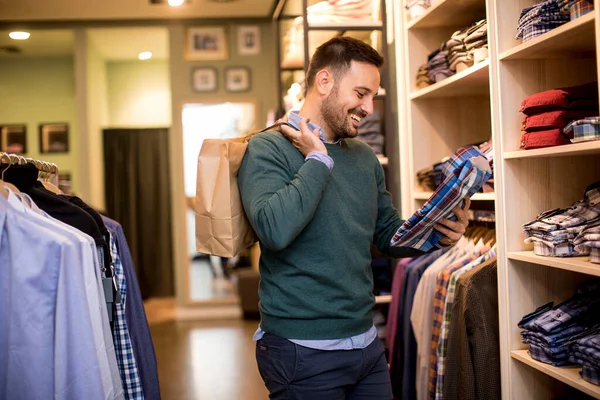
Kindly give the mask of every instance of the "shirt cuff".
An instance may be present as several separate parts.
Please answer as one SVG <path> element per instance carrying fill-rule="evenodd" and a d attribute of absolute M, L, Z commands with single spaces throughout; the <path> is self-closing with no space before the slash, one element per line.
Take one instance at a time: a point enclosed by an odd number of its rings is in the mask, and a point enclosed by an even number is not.
<path fill-rule="evenodd" d="M 306 156 L 305 160 L 314 159 L 323 162 L 331 171 L 332 167 L 333 169 L 334 163 L 333 159 L 329 156 L 325 154 L 317 152 L 311 152 Z"/>

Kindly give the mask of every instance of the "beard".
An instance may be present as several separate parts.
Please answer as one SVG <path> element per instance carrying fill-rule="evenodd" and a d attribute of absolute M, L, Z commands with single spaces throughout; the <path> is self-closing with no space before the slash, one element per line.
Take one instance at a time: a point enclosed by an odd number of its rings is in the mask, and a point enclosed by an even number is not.
<path fill-rule="evenodd" d="M 320 112 L 331 133 L 338 139 L 353 138 L 358 135 L 358 129 L 354 127 L 350 121 L 350 115 L 355 114 L 362 118 L 366 117 L 366 113 L 363 111 L 357 108 L 352 109 L 345 113 L 342 105 L 339 101 L 338 90 L 337 84 L 332 90 L 328 97 L 323 101 L 320 107 Z"/>

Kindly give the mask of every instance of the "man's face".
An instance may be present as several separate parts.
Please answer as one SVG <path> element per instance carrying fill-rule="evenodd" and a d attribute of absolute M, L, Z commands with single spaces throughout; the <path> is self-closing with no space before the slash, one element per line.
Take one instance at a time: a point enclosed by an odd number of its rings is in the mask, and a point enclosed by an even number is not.
<path fill-rule="evenodd" d="M 380 81 L 380 74 L 378 68 L 372 64 L 352 61 L 350 68 L 336 81 L 328 96 L 322 102 L 320 111 L 331 133 L 339 139 L 346 138 L 355 138 L 358 134 L 358 127 L 362 118 L 373 113 L 373 98 L 377 93 Z"/>

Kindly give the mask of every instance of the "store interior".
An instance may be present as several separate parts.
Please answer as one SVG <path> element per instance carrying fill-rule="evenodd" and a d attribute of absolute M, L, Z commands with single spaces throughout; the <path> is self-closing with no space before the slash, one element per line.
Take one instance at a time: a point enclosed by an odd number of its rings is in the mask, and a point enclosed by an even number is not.
<path fill-rule="evenodd" d="M 14 4 L 0 3 L 0 145 L 2 182 L 14 183 L 21 192 L 30 193 L 11 180 L 25 163 L 38 166 L 40 182 L 51 184 L 63 195 L 76 195 L 91 208 L 120 224 L 128 249 L 118 244 L 126 274 L 133 274 L 138 317 L 145 333 L 131 336 L 134 351 L 143 347 L 152 367 L 139 371 L 146 395 L 137 398 L 243 400 L 267 399 L 268 394 L 257 368 L 252 337 L 259 323 L 260 246 L 256 243 L 230 257 L 204 252 L 206 232 L 199 228 L 199 155 L 205 140 L 240 138 L 262 129 L 303 104 L 305 72 L 318 45 L 338 36 L 351 36 L 373 46 L 384 58 L 380 88 L 373 100 L 374 113 L 361 121 L 357 138 L 370 146 L 380 161 L 392 202 L 405 221 L 427 208 L 443 186 L 463 173 L 453 162 L 461 150 L 472 149 L 484 159 L 488 176 L 471 198 L 468 232 L 449 250 L 437 250 L 413 259 L 391 259 L 372 250 L 373 316 L 379 339 L 384 343 L 395 399 L 600 399 L 600 314 L 595 307 L 600 301 L 600 121 L 598 89 L 600 38 L 600 12 L 592 0 L 400 0 L 183 0 L 116 1 L 88 4 L 57 1 L 23 0 Z M 19 258 L 6 251 L 6 260 L 17 264 Z M 552 327 L 543 326 L 543 318 L 555 318 Z"/>

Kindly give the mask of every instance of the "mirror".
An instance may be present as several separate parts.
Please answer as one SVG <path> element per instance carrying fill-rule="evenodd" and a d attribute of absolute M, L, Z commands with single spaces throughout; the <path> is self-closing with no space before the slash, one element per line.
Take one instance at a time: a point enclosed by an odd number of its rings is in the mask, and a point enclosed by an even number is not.
<path fill-rule="evenodd" d="M 195 249 L 195 220 L 194 209 L 196 190 L 197 158 L 204 139 L 221 139 L 237 137 L 241 137 L 255 130 L 256 122 L 256 105 L 252 102 L 236 103 L 231 101 L 222 103 L 192 103 L 184 104 L 182 112 L 183 139 L 184 188 L 187 201 L 186 219 L 188 256 L 190 260 L 188 273 L 189 301 L 194 302 L 221 302 L 229 300 L 234 303 L 238 300 L 231 279 L 232 271 L 238 268 L 249 267 L 249 262 L 243 256 L 235 259 L 225 259 L 218 257 L 198 254 Z"/>

